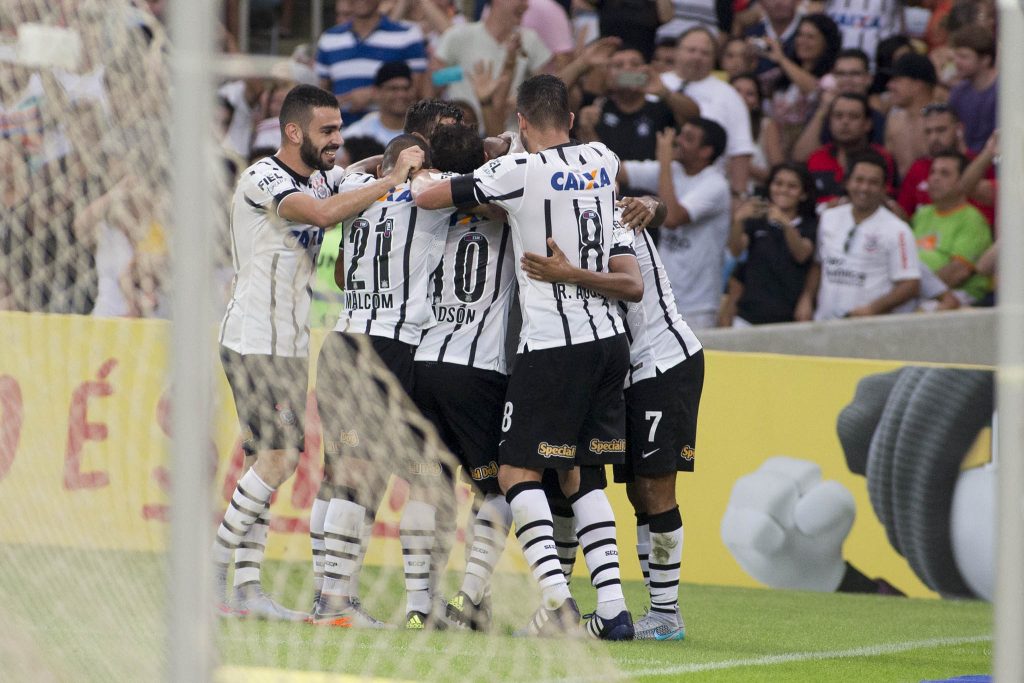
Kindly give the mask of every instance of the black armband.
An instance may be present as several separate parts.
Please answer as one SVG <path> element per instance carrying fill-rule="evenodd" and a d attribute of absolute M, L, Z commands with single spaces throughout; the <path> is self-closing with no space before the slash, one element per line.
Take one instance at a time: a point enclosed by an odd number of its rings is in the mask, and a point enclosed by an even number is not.
<path fill-rule="evenodd" d="M 476 197 L 475 185 L 476 181 L 472 172 L 454 177 L 450 180 L 452 198 L 454 206 L 459 209 L 464 209 L 473 207 L 483 203 Z"/>

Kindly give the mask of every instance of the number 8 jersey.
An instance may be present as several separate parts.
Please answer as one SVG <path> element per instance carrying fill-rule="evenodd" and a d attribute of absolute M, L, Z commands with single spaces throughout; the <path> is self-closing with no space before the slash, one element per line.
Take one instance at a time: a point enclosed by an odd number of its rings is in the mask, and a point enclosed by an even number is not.
<path fill-rule="evenodd" d="M 446 235 L 454 209 L 433 211 L 420 209 L 414 204 L 408 182 L 395 187 L 346 224 L 342 243 L 345 307 L 334 329 L 339 332 L 360 333 L 389 338 L 413 345 L 418 345 L 423 331 L 435 323 L 428 296 L 428 278 L 442 257 Z M 342 193 L 374 180 L 375 176 L 355 173 L 345 177 L 339 189 Z"/>
<path fill-rule="evenodd" d="M 598 272 L 608 272 L 610 257 L 633 253 L 632 244 L 615 244 L 613 239 L 614 181 L 619 165 L 618 157 L 601 143 L 574 144 L 570 142 L 535 153 L 517 153 L 494 159 L 472 173 L 452 179 L 452 194 L 457 206 L 492 203 L 507 210 L 512 231 L 514 253 L 517 260 L 526 252 L 550 255 L 546 241 L 551 236 L 572 265 Z M 612 304 L 598 293 L 576 285 L 542 282 L 528 278 L 522 268 L 516 268 L 523 321 L 519 349 L 537 350 L 590 342 L 624 333 L 623 324 Z"/>

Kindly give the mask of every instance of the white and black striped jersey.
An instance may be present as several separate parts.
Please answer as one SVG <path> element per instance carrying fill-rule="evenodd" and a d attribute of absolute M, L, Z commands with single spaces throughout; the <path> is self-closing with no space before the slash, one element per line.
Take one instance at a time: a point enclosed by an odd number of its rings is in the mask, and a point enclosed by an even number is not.
<path fill-rule="evenodd" d="M 272 155 L 257 162 L 242 172 L 233 195 L 230 218 L 230 230 L 234 275 L 231 295 L 220 330 L 220 343 L 238 353 L 301 357 L 308 356 L 309 334 L 308 320 L 315 265 L 325 231 L 316 226 L 291 222 L 278 216 L 279 203 L 291 194 L 302 193 L 322 200 L 336 193 L 343 171 L 339 167 L 326 172 L 318 171 L 309 177 L 300 176 Z"/>
<path fill-rule="evenodd" d="M 608 272 L 610 257 L 632 252 L 632 245 L 613 245 L 612 228 L 615 197 L 613 184 L 619 165 L 619 159 L 602 143 L 567 143 L 535 153 L 517 153 L 494 159 L 472 173 L 452 180 L 452 191 L 456 204 L 493 203 L 507 210 L 512 231 L 514 253 L 517 260 L 526 252 L 551 255 L 545 240 L 552 236 L 572 265 L 598 272 Z M 521 268 L 516 268 L 523 321 L 518 351 L 551 348 L 589 342 L 623 333 L 623 325 L 611 302 L 598 293 L 579 286 L 562 283 L 546 283 L 528 278 Z"/>
<path fill-rule="evenodd" d="M 340 316 L 334 331 L 385 337 L 413 345 L 418 345 L 423 331 L 434 324 L 427 288 L 429 276 L 442 258 L 446 235 L 454 209 L 422 210 L 415 204 L 407 181 L 395 187 L 346 224 L 343 246 L 343 260 L 345 309 Z M 354 173 L 344 178 L 338 192 L 344 192 L 376 180 L 373 175 Z"/>
<path fill-rule="evenodd" d="M 445 245 L 443 260 L 432 274 L 429 288 L 436 325 L 426 331 L 417 349 L 416 360 L 451 363 L 508 374 L 505 345 L 508 316 L 515 286 L 515 264 L 512 245 L 511 229 L 505 221 L 493 220 L 467 214 L 453 214 Z"/>
<path fill-rule="evenodd" d="M 647 232 L 643 231 L 635 236 L 634 247 L 644 284 L 644 293 L 641 305 L 620 303 L 620 309 L 624 314 L 629 327 L 631 358 L 631 367 L 626 383 L 635 383 L 655 376 L 656 372 L 664 372 L 698 352 L 702 347 L 699 341 L 677 310 L 669 279 L 656 248 Z"/>

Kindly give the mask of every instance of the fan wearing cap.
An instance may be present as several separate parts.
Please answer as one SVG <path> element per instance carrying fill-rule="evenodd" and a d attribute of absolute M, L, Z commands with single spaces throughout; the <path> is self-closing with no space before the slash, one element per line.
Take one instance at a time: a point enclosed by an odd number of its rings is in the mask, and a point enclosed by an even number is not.
<path fill-rule="evenodd" d="M 407 110 L 414 100 L 413 82 L 411 69 L 403 60 L 383 63 L 377 70 L 374 81 L 374 99 L 379 109 L 366 115 L 342 131 L 343 138 L 358 137 L 371 137 L 385 146 L 394 138 L 402 134 Z"/>
<path fill-rule="evenodd" d="M 928 146 L 923 123 L 923 108 L 934 101 L 937 79 L 936 70 L 928 57 L 912 52 L 900 57 L 893 66 L 887 88 L 891 96 L 892 106 L 886 119 L 885 146 L 893 156 L 900 177 L 904 177 L 916 159 L 928 155 Z"/>

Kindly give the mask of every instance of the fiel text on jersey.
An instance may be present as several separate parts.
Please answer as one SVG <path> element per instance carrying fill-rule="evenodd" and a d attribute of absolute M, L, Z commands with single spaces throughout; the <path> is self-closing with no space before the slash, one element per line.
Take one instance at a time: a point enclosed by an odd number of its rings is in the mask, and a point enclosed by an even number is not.
<path fill-rule="evenodd" d="M 553 174 L 550 182 L 553 189 L 561 191 L 593 190 L 611 186 L 611 179 L 605 167 L 582 173 L 570 171 L 565 172 L 559 171 Z"/>

